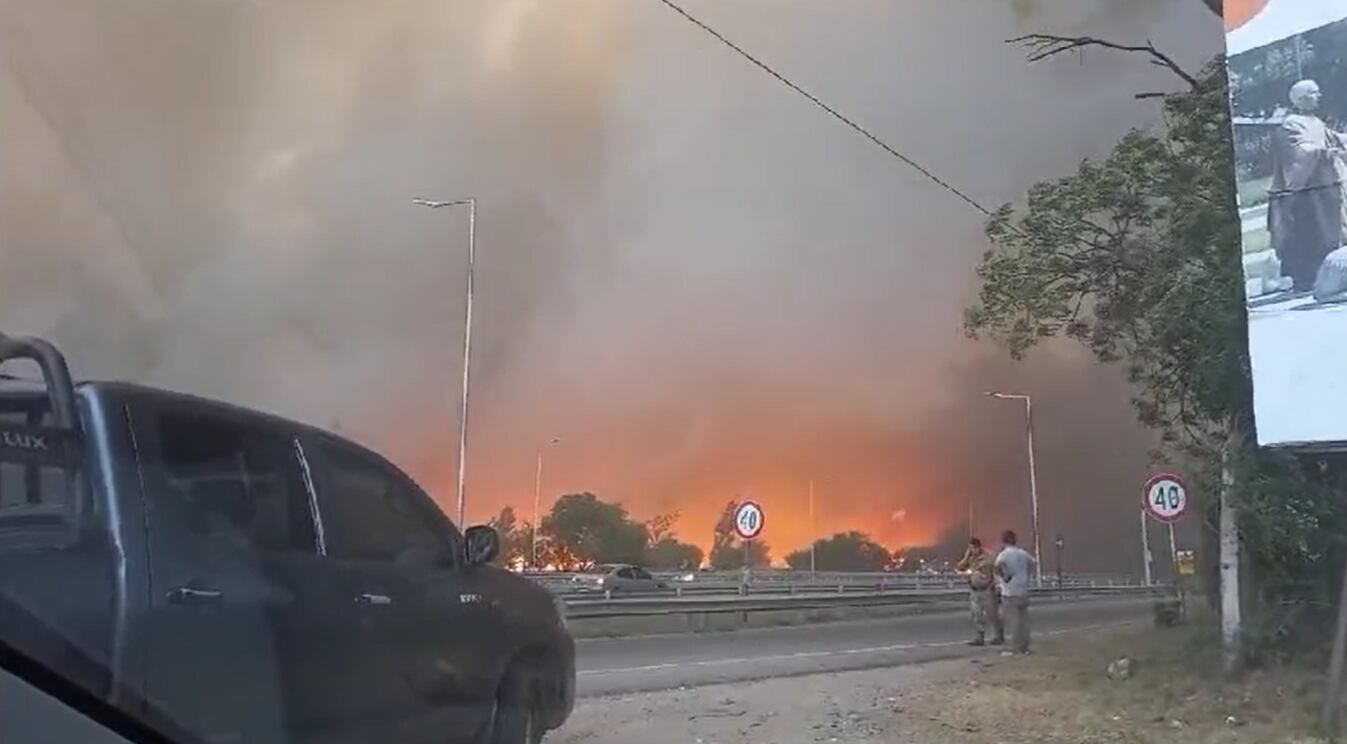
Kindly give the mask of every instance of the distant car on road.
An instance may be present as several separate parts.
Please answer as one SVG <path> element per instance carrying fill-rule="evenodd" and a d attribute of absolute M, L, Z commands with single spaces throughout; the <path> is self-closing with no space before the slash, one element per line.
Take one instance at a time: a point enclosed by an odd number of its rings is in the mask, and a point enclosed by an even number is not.
<path fill-rule="evenodd" d="M 581 591 L 590 591 L 620 593 L 626 594 L 659 591 L 668 589 L 668 585 L 655 577 L 641 567 L 627 564 L 598 564 L 574 579 L 581 584 Z"/>

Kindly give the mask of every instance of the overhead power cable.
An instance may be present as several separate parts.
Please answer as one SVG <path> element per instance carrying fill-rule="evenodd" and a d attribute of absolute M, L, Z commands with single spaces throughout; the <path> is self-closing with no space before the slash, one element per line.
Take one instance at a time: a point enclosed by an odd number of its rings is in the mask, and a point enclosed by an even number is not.
<path fill-rule="evenodd" d="M 992 212 L 970 196 L 934 173 L 929 169 L 885 142 L 862 126 L 830 106 L 747 51 L 704 22 L 700 20 L 671 0 L 659 0 L 688 21 L 701 29 L 784 85 L 807 99 L 815 105 L 846 125 L 941 188 L 950 193 L 985 216 L 991 216 Z"/>

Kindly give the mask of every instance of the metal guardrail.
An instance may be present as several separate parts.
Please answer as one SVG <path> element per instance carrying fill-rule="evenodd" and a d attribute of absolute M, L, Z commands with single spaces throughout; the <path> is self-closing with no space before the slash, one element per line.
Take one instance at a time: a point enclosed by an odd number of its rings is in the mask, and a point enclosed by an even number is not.
<path fill-rule="evenodd" d="M 920 591 L 902 591 L 800 594 L 793 595 L 699 596 L 676 598 L 649 596 L 609 599 L 600 596 L 566 598 L 567 616 L 571 619 L 673 614 L 682 613 L 710 614 L 772 610 L 803 610 L 848 607 L 963 603 L 967 601 L 967 589 L 931 589 Z M 1081 599 L 1092 597 L 1135 597 L 1166 596 L 1173 593 L 1173 588 L 1166 585 L 1132 586 L 1065 587 L 1046 587 L 1032 590 L 1033 594 L 1042 598 Z"/>
<path fill-rule="evenodd" d="M 665 572 L 653 574 L 668 587 L 629 596 L 652 597 L 672 597 L 722 595 L 748 596 L 770 594 L 787 595 L 833 593 L 963 590 L 967 585 L 966 575 L 955 573 L 922 573 L 884 572 L 880 573 L 810 572 L 773 569 L 753 571 L 746 579 L 742 571 L 716 572 Z M 583 581 L 585 574 L 554 572 L 526 572 L 524 575 L 538 582 L 555 594 L 569 601 L 575 598 L 600 596 L 606 599 L 623 596 L 623 592 L 601 591 Z M 1060 587 L 1066 589 L 1085 589 L 1140 586 L 1135 579 L 1117 575 L 1069 575 L 1063 577 Z M 1058 588 L 1056 577 L 1045 577 L 1044 586 Z"/>

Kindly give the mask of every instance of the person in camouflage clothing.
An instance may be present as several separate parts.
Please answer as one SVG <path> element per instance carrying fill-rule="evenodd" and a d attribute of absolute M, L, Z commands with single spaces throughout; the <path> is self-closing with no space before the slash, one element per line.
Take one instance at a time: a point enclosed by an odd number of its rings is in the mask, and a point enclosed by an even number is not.
<path fill-rule="evenodd" d="M 993 645 L 1001 645 L 1005 642 L 1003 625 L 1000 617 L 995 580 L 995 558 L 984 550 L 980 538 L 972 537 L 966 552 L 957 565 L 958 571 L 967 573 L 970 590 L 970 605 L 975 632 L 975 638 L 968 643 L 974 646 L 985 646 L 989 624 L 994 632 Z"/>

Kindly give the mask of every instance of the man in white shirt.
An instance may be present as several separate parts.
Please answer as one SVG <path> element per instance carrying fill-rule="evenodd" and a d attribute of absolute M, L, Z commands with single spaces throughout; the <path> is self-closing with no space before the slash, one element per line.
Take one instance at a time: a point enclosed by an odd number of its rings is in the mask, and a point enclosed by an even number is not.
<path fill-rule="evenodd" d="M 1029 654 L 1030 634 L 1028 611 L 1030 580 L 1035 559 L 1027 552 L 1017 546 L 1017 537 L 1014 531 L 1006 530 L 1002 535 L 1003 548 L 995 560 L 995 568 L 1000 581 L 1004 622 L 1011 637 L 1012 653 Z"/>

